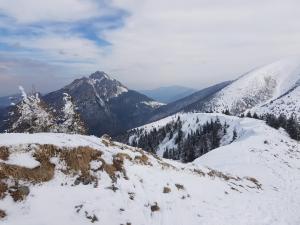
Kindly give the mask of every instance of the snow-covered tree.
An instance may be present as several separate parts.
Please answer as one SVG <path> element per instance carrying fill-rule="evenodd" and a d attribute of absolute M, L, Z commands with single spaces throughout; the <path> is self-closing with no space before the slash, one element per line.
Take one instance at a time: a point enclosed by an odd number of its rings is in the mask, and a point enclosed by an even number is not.
<path fill-rule="evenodd" d="M 22 94 L 22 99 L 14 108 L 12 112 L 10 112 L 10 122 L 9 120 L 10 125 L 7 131 L 10 132 L 27 132 L 31 133 L 44 132 L 57 132 L 58 128 L 56 124 L 53 116 L 49 110 L 47 106 L 40 98 L 39 93 L 34 93 L 28 96 L 21 85 L 19 88 Z"/>
<path fill-rule="evenodd" d="M 85 134 L 86 133 L 86 129 L 84 125 L 84 124 L 80 118 L 80 115 L 76 112 L 75 107 L 72 101 L 72 99 L 70 95 L 66 93 L 64 93 L 63 99 L 65 104 L 62 110 L 63 114 L 62 122 L 60 125 L 60 129 L 59 131 L 63 133 L 81 134 Z"/>

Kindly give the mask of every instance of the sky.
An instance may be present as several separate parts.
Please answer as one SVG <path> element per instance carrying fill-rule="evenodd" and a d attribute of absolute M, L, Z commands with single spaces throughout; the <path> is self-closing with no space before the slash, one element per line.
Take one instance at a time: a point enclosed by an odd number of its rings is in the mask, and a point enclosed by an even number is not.
<path fill-rule="evenodd" d="M 17 92 L 19 84 L 29 89 L 34 85 L 37 90 L 43 93 L 58 89 L 75 79 L 98 70 L 106 72 L 132 89 L 149 89 L 162 86 L 181 85 L 199 89 L 223 81 L 233 79 L 254 68 L 283 58 L 300 55 L 300 0 L 148 0 L 0 0 L 0 96 Z"/>

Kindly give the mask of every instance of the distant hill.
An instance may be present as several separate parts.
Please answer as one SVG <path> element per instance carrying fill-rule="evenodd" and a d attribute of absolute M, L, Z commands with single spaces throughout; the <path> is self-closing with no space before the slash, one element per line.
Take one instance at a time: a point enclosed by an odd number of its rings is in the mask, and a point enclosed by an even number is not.
<path fill-rule="evenodd" d="M 12 104 L 10 103 L 16 103 L 21 99 L 21 95 L 19 94 L 15 94 L 13 95 L 12 95 L 0 97 L 0 108 L 4 108 L 9 106 L 10 105 Z"/>
<path fill-rule="evenodd" d="M 176 101 L 189 95 L 197 91 L 197 90 L 192 88 L 181 86 L 176 86 L 178 85 L 174 86 L 160 87 L 155 89 L 149 90 L 140 90 L 139 92 L 157 101 L 164 103 L 170 103 Z"/>
<path fill-rule="evenodd" d="M 196 103 L 203 103 L 209 100 L 214 94 L 218 92 L 233 82 L 231 81 L 226 81 L 203 89 L 196 92 L 190 95 L 176 101 L 161 107 L 155 110 L 149 120 L 151 122 L 155 121 L 160 119 L 171 115 L 181 111 L 185 111 L 188 107 Z"/>
<path fill-rule="evenodd" d="M 290 107 L 286 104 L 297 105 L 298 89 L 295 87 L 299 86 L 300 74 L 300 59 L 296 58 L 288 59 L 280 60 L 253 70 L 241 76 L 232 83 L 216 93 L 208 101 L 202 102 L 197 102 L 189 106 L 185 111 L 198 111 L 203 112 L 208 111 L 217 112 L 221 112 L 228 110 L 231 114 L 236 115 L 240 114 L 255 107 L 258 114 L 259 113 L 265 113 L 270 112 L 278 114 L 283 113 L 287 113 L 285 109 L 289 108 L 288 112 L 292 110 L 295 113 L 299 113 L 297 107 Z M 259 109 L 257 109 L 263 105 L 263 109 L 259 110 Z"/>

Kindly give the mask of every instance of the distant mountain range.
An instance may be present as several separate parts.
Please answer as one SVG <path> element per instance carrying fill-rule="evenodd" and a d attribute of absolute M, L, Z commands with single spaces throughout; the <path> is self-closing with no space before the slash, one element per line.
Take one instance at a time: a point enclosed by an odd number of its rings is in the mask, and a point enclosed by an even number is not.
<path fill-rule="evenodd" d="M 99 135 L 106 133 L 115 136 L 129 129 L 161 119 L 179 112 L 217 112 L 221 113 L 226 111 L 233 115 L 238 115 L 251 111 L 252 113 L 263 114 L 270 113 L 278 115 L 282 113 L 288 116 L 295 113 L 299 118 L 300 111 L 299 92 L 300 64 L 300 60 L 296 59 L 288 59 L 279 61 L 253 70 L 233 81 L 226 81 L 203 89 L 169 104 L 165 104 L 158 102 L 147 96 L 136 91 L 129 89 L 119 82 L 103 72 L 96 72 L 87 77 L 75 80 L 70 84 L 61 89 L 42 96 L 42 100 L 53 110 L 55 115 L 60 117 L 64 102 L 63 101 L 64 92 L 71 96 L 77 111 L 80 115 L 88 129 L 88 134 Z M 9 109 L 5 108 L 0 110 L 0 132 L 5 130 L 4 120 L 7 120 Z M 186 88 L 176 87 L 168 87 L 152 91 L 152 93 L 161 93 L 165 90 L 169 89 L 172 94 Z M 7 96 L 2 102 L 8 102 Z"/>
<path fill-rule="evenodd" d="M 70 84 L 59 90 L 55 91 L 43 96 L 43 100 L 59 114 L 63 104 L 63 94 L 68 93 L 72 98 L 77 110 L 88 128 L 88 134 L 101 135 L 107 133 L 113 135 L 131 128 L 142 124 L 152 111 L 161 106 L 162 104 L 150 98 L 135 91 L 130 90 L 118 81 L 112 78 L 106 73 L 97 71 L 88 77 L 84 77 L 74 81 Z"/>
<path fill-rule="evenodd" d="M 266 106 L 271 104 L 270 108 L 276 109 L 276 105 L 288 100 L 282 100 L 288 96 L 289 99 L 295 99 L 291 104 L 299 105 L 297 98 L 300 75 L 300 59 L 284 59 L 256 69 L 249 72 L 240 77 L 230 84 L 214 94 L 211 98 L 204 102 L 198 102 L 191 105 L 185 111 L 196 111 L 203 112 L 207 111 L 216 112 L 223 112 L 227 110 L 234 115 L 238 115 L 253 108 L 258 111 L 262 111 L 258 109 L 264 106 L 264 112 L 274 112 L 274 110 L 266 110 Z M 291 108 L 295 113 L 299 113 L 297 107 Z M 282 107 L 288 107 L 285 103 Z"/>
<path fill-rule="evenodd" d="M 169 103 L 173 102 L 190 95 L 198 90 L 192 88 L 180 86 L 174 85 L 176 86 L 160 87 L 155 89 L 149 90 L 139 90 L 139 92 L 157 101 L 168 104 Z"/>
<path fill-rule="evenodd" d="M 12 104 L 14 104 L 20 101 L 21 97 L 21 95 L 19 94 L 16 94 L 12 95 L 0 97 L 0 108 L 4 108 L 10 106 Z"/>
<path fill-rule="evenodd" d="M 228 81 L 211 86 L 171 103 L 164 105 L 138 92 L 129 89 L 121 83 L 103 72 L 97 72 L 77 80 L 57 91 L 41 96 L 37 93 L 28 95 L 20 88 L 23 96 L 21 101 L 15 105 L 0 109 L 0 129 L 15 118 L 22 125 L 8 130 L 16 133 L 0 133 L 0 197 L 1 201 L 0 220 L 7 224 L 147 224 L 221 224 L 225 225 L 240 224 L 299 224 L 300 181 L 299 164 L 300 155 L 299 136 L 299 122 L 294 118 L 286 120 L 283 116 L 274 119 L 274 115 L 300 115 L 300 60 L 291 59 L 279 61 L 253 70 L 232 81 Z M 78 127 L 79 122 L 91 134 L 99 136 L 106 133 L 111 134 L 122 143 L 114 141 L 107 134 L 100 137 L 80 135 L 73 128 L 74 134 L 58 129 L 50 132 L 47 126 L 56 122 L 61 117 L 63 125 Z M 240 116 L 249 112 L 262 115 L 271 113 L 270 120 L 261 121 L 257 115 L 252 118 Z M 33 129 L 32 123 L 42 129 Z"/>

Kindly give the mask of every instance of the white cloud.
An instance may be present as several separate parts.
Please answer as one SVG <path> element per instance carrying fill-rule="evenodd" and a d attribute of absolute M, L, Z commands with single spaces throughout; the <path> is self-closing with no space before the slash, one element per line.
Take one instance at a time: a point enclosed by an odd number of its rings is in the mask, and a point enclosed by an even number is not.
<path fill-rule="evenodd" d="M 106 32 L 103 36 L 112 43 L 112 52 L 105 60 L 106 67 L 118 72 L 121 79 L 126 80 L 135 87 L 144 86 L 154 86 L 165 85 L 174 83 L 187 85 L 195 87 L 202 87 L 220 81 L 234 78 L 252 68 L 272 61 L 282 57 L 286 57 L 300 52 L 300 15 L 297 11 L 300 7 L 300 2 L 291 0 L 257 0 L 249 1 L 231 0 L 227 1 L 215 0 L 166 0 L 162 1 L 148 0 L 115 0 L 114 4 L 129 11 L 132 15 L 125 21 L 125 26 L 120 29 Z"/>
<path fill-rule="evenodd" d="M 0 0 L 0 8 L 3 13 L 18 21 L 18 25 L 34 23 L 40 24 L 39 35 L 26 36 L 18 35 L 0 37 L 0 41 L 32 50 L 28 52 L 17 52 L 23 57 L 37 57 L 49 63 L 60 61 L 70 68 L 68 74 L 76 69 L 79 73 L 88 72 L 98 69 L 106 70 L 129 86 L 138 89 L 173 84 L 179 84 L 199 88 L 221 81 L 235 78 L 250 69 L 283 57 L 299 54 L 300 50 L 300 15 L 298 11 L 300 4 L 298 0 L 166 0 L 116 0 L 108 1 L 104 0 L 106 7 L 102 7 L 98 0 L 12 0 L 8 1 Z M 115 9 L 123 9 L 130 14 L 117 29 L 107 29 L 113 25 L 114 20 L 91 20 L 87 26 L 93 27 L 95 33 L 111 43 L 111 46 L 99 46 L 95 40 L 88 39 L 81 31 L 71 31 L 68 27 L 87 19 L 108 14 Z M 67 24 L 61 25 L 54 29 L 40 23 L 45 22 L 67 22 Z"/>
<path fill-rule="evenodd" d="M 104 53 L 104 50 L 98 46 L 91 40 L 69 34 L 70 35 L 54 34 L 50 34 L 48 33 L 41 36 L 36 36 L 24 38 L 16 37 L 12 38 L 12 37 L 5 39 L 5 42 L 8 43 L 17 45 L 21 48 L 27 48 L 39 50 L 42 55 L 49 60 L 58 61 L 68 61 L 91 62 L 95 63 Z"/>
<path fill-rule="evenodd" d="M 106 13 L 99 6 L 96 2 L 97 1 L 89 0 L 28 0 L 0 0 L 0 11 L 6 15 L 11 17 L 19 23 L 30 23 L 50 21 L 63 22 L 68 22 L 91 18 Z"/>

